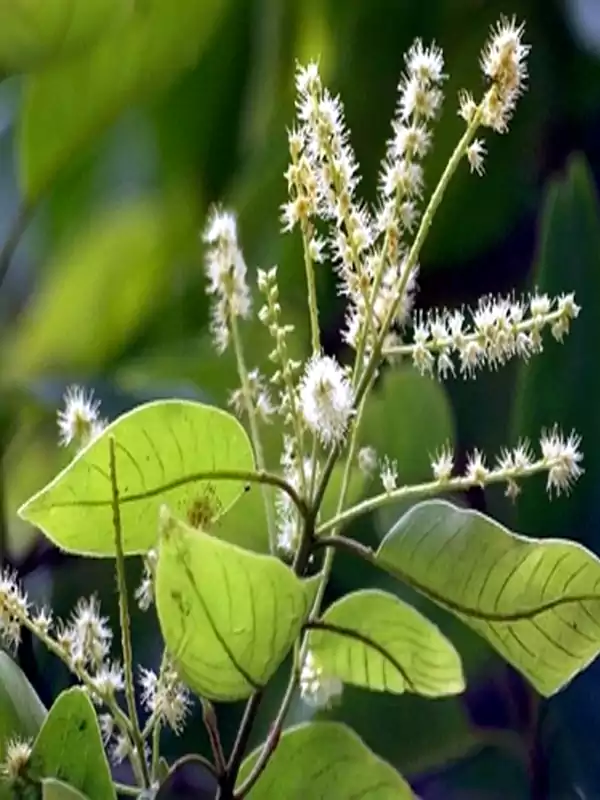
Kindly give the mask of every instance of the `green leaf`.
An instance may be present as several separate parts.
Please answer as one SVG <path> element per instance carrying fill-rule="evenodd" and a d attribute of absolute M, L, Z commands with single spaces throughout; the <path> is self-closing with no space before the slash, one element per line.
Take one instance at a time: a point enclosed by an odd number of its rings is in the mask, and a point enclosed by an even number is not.
<path fill-rule="evenodd" d="M 53 778 L 47 778 L 42 781 L 42 800 L 86 800 L 86 796 L 76 789 L 68 784 Z"/>
<path fill-rule="evenodd" d="M 173 518 L 163 508 L 162 531 L 159 545 L 155 587 L 157 612 L 165 643 L 187 683 L 199 694 L 212 700 L 225 701 L 245 698 L 266 684 L 288 652 L 299 633 L 309 609 L 311 586 L 302 582 L 277 558 L 252 553 L 212 537 Z"/>
<path fill-rule="evenodd" d="M 61 693 L 50 710 L 34 744 L 31 756 L 31 773 L 42 778 L 58 778 L 67 782 L 74 789 L 84 794 L 91 800 L 111 800 L 116 797 L 95 711 L 90 699 L 83 689 L 76 687 Z"/>
<path fill-rule="evenodd" d="M 288 800 L 304 800 L 308 797 L 314 800 L 413 800 L 414 796 L 409 786 L 396 770 L 376 756 L 360 739 L 356 734 L 343 724 L 332 722 L 313 722 L 288 729 L 282 736 L 274 755 L 268 763 L 264 772 L 248 795 L 249 800 L 271 800 L 276 797 L 284 797 Z M 262 749 L 258 748 L 244 763 L 240 772 L 240 783 L 246 778 Z"/>
<path fill-rule="evenodd" d="M 79 149 L 114 120 L 127 105 L 160 91 L 178 75 L 196 62 L 225 4 L 222 0 L 180 0 L 176 3 L 166 0 L 145 0 L 127 22 L 80 56 L 33 74 L 26 81 L 20 129 L 20 182 L 23 193 L 29 201 L 35 201 L 63 167 L 71 161 Z"/>
<path fill-rule="evenodd" d="M 401 694 L 407 691 L 431 697 L 459 694 L 465 687 L 460 657 L 452 645 L 435 625 L 410 606 L 389 593 L 376 590 L 364 590 L 347 595 L 328 608 L 321 621 L 327 625 L 334 626 L 335 630 L 318 628 L 310 632 L 310 647 L 316 659 L 327 674 L 334 675 L 344 682 L 376 691 L 383 691 Z"/>
<path fill-rule="evenodd" d="M 31 0 L 0 0 L 0 71 L 15 72 L 40 68 L 49 60 L 69 56 L 92 45 L 110 30 L 115 28 L 133 14 L 134 4 L 131 0 Z"/>
<path fill-rule="evenodd" d="M 178 198 L 166 202 L 157 198 L 144 198 L 117 204 L 100 213 L 53 255 L 43 272 L 43 280 L 3 350 L 5 380 L 20 383 L 53 371 L 86 372 L 101 371 L 107 363 L 119 356 L 135 336 L 139 335 L 160 304 L 172 281 L 173 264 L 196 237 L 183 201 Z M 122 280 L 124 263 L 127 271 L 126 282 Z M 65 335 L 65 331 L 77 331 L 77 335 Z"/>
<path fill-rule="evenodd" d="M 530 535 L 547 536 L 587 528 L 585 543 L 596 550 L 597 539 L 593 538 L 594 526 L 589 525 L 589 509 L 595 505 L 600 476 L 600 385 L 593 365 L 597 359 L 596 344 L 600 338 L 600 207 L 593 177 L 583 156 L 573 156 L 568 163 L 566 174 L 551 182 L 544 204 L 540 225 L 540 254 L 532 279 L 532 286 L 552 296 L 573 291 L 582 311 L 561 345 L 549 338 L 542 354 L 520 365 L 513 419 L 514 441 L 520 436 L 535 441 L 543 430 L 557 423 L 567 432 L 574 428 L 582 437 L 585 453 L 585 471 L 571 497 L 548 504 L 542 480 L 532 483 L 519 499 L 517 513 L 518 527 Z M 564 268 L 569 264 L 577 266 L 572 269 Z M 556 386 L 560 375 L 560 387 Z"/>
<path fill-rule="evenodd" d="M 401 518 L 384 539 L 375 557 L 382 567 L 455 614 L 488 640 L 502 656 L 525 676 L 542 695 L 549 696 L 563 687 L 600 653 L 600 624 L 597 619 L 600 608 L 600 561 L 578 543 L 560 540 L 542 541 L 517 535 L 478 512 L 458 508 L 445 501 L 435 500 L 418 504 Z"/>
<path fill-rule="evenodd" d="M 36 736 L 43 722 L 47 712 L 27 678 L 15 662 L 5 653 L 0 650 L 0 764 L 5 756 L 7 743 L 11 738 L 31 739 Z"/>
<path fill-rule="evenodd" d="M 58 476 L 19 509 L 20 517 L 41 528 L 49 539 L 66 551 L 95 556 L 111 556 L 115 554 L 111 485 L 109 470 L 109 436 L 115 437 L 117 469 L 124 551 L 127 555 L 144 553 L 156 545 L 159 508 L 166 501 L 181 515 L 207 527 L 214 517 L 225 511 L 241 495 L 243 484 L 239 481 L 212 481 L 196 476 L 219 470 L 254 470 L 254 461 L 250 442 L 242 426 L 232 415 L 214 407 L 184 400 L 166 400 L 145 404 L 120 417 L 107 427 L 101 436 L 80 452 Z"/>

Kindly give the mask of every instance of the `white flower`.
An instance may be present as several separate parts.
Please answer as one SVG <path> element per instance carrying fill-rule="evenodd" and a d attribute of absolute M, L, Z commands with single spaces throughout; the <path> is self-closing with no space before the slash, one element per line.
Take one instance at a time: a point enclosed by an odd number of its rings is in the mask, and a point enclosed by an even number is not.
<path fill-rule="evenodd" d="M 452 451 L 449 447 L 445 447 L 440 451 L 432 461 L 432 469 L 435 479 L 441 483 L 449 480 L 452 474 L 454 463 L 453 455 Z"/>
<path fill-rule="evenodd" d="M 551 496 L 553 489 L 558 497 L 563 492 L 567 494 L 572 485 L 583 473 L 583 468 L 579 466 L 583 458 L 579 448 L 582 439 L 573 432 L 566 439 L 556 427 L 550 431 L 542 435 L 540 445 L 544 462 L 548 469 L 547 490 Z"/>
<path fill-rule="evenodd" d="M 152 670 L 140 668 L 140 685 L 142 689 L 142 702 L 147 711 L 169 727 L 178 735 L 183 729 L 185 720 L 189 713 L 192 705 L 191 696 L 186 686 L 181 682 L 177 673 L 171 666 L 166 666 L 158 677 Z"/>
<path fill-rule="evenodd" d="M 58 411 L 57 417 L 59 432 L 59 442 L 61 446 L 67 446 L 75 442 L 80 448 L 87 444 L 101 432 L 105 425 L 104 421 L 100 420 L 98 413 L 100 406 L 100 402 L 94 398 L 93 390 L 87 391 L 81 387 L 75 385 L 67 388 L 64 397 L 65 408 Z"/>
<path fill-rule="evenodd" d="M 211 327 L 216 347 L 219 352 L 223 352 L 228 346 L 230 333 L 231 317 L 248 318 L 251 310 L 251 299 L 247 281 L 247 267 L 237 239 L 237 225 L 235 217 L 232 213 L 214 209 L 209 217 L 203 239 L 210 246 L 206 253 L 205 266 L 208 279 L 207 293 L 214 298 Z"/>
<path fill-rule="evenodd" d="M 61 635 L 61 639 L 68 645 L 73 661 L 82 665 L 91 665 L 99 668 L 103 663 L 109 652 L 113 634 L 108 624 L 108 618 L 101 617 L 98 599 L 93 595 L 89 600 L 81 598 L 78 602 L 69 625 Z"/>
<path fill-rule="evenodd" d="M 481 177 L 484 173 L 484 160 L 486 153 L 485 143 L 480 139 L 475 139 L 467 149 L 466 154 L 470 166 L 471 172 L 474 172 Z"/>
<path fill-rule="evenodd" d="M 484 485 L 489 474 L 489 470 L 485 464 L 485 460 L 483 455 L 479 450 L 475 449 L 471 455 L 469 455 L 465 472 L 465 476 L 470 480 L 482 486 Z"/>
<path fill-rule="evenodd" d="M 3 763 L 0 766 L 0 777 L 6 777 L 9 783 L 17 781 L 24 776 L 28 766 L 32 751 L 32 745 L 30 741 L 24 740 L 16 737 L 8 739 L 5 745 L 5 755 Z M 7 793 L 11 795 L 10 788 Z"/>
<path fill-rule="evenodd" d="M 330 708 L 341 697 L 343 690 L 343 684 L 340 679 L 334 676 L 325 675 L 322 667 L 317 661 L 312 652 L 308 651 L 301 669 L 300 678 L 300 691 L 302 699 L 309 705 L 318 709 Z"/>
<path fill-rule="evenodd" d="M 342 442 L 345 436 L 350 418 L 353 413 L 353 392 L 346 372 L 333 357 L 321 355 L 314 355 L 307 364 L 299 386 L 299 405 L 304 419 L 309 429 L 326 445 Z"/>
<path fill-rule="evenodd" d="M 382 461 L 380 476 L 384 490 L 389 493 L 396 489 L 398 474 L 396 461 L 391 461 L 386 455 Z"/>

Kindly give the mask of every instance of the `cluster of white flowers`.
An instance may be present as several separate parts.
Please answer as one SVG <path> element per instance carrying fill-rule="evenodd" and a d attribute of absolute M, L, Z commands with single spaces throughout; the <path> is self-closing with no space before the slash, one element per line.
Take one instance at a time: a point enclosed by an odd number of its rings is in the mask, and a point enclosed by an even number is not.
<path fill-rule="evenodd" d="M 19 645 L 22 624 L 22 620 L 28 615 L 29 605 L 27 597 L 21 588 L 14 574 L 4 569 L 0 574 L 0 641 L 13 650 Z"/>
<path fill-rule="evenodd" d="M 300 674 L 300 691 L 302 699 L 309 705 L 317 709 L 325 709 L 330 708 L 341 699 L 343 691 L 343 684 L 339 678 L 325 674 L 323 668 L 309 649 L 303 662 Z"/>
<path fill-rule="evenodd" d="M 28 769 L 32 752 L 32 746 L 30 741 L 16 737 L 8 740 L 5 745 L 4 760 L 0 766 L 0 778 L 6 778 L 10 783 L 16 782 L 21 778 L 25 777 Z"/>
<path fill-rule="evenodd" d="M 142 692 L 142 704 L 155 720 L 168 727 L 176 734 L 181 734 L 185 721 L 191 710 L 193 704 L 189 690 L 181 681 L 177 672 L 172 665 L 168 664 L 162 668 L 159 675 L 150 669 L 140 668 L 140 677 L 139 681 Z"/>
<path fill-rule="evenodd" d="M 59 432 L 59 445 L 68 446 L 74 443 L 80 448 L 84 447 L 99 435 L 107 425 L 106 420 L 99 417 L 100 402 L 94 398 L 93 391 L 86 392 L 83 388 L 75 385 L 67 388 L 64 397 L 64 408 L 58 411 L 57 417 Z"/>
<path fill-rule="evenodd" d="M 511 298 L 482 298 L 474 310 L 433 313 L 426 318 L 415 318 L 413 343 L 405 345 L 389 340 L 384 350 L 386 357 L 411 357 L 416 368 L 424 375 L 436 374 L 442 379 L 457 372 L 466 377 L 472 377 L 483 367 L 495 368 L 516 357 L 526 359 L 543 350 L 542 331 L 549 327 L 552 337 L 561 342 L 580 310 L 572 294 L 562 295 L 553 300 L 545 294 L 535 294 L 526 301 L 518 301 Z"/>
<path fill-rule="evenodd" d="M 237 226 L 236 218 L 233 214 L 214 209 L 204 232 L 204 240 L 208 245 L 206 257 L 206 271 L 208 279 L 207 293 L 213 297 L 212 322 L 211 327 L 217 352 L 224 352 L 229 344 L 232 319 L 239 317 L 248 318 L 251 312 L 251 297 L 247 282 L 247 266 L 238 243 Z"/>
<path fill-rule="evenodd" d="M 513 448 L 504 448 L 497 457 L 493 466 L 489 466 L 484 455 L 479 449 L 475 449 L 468 455 L 464 472 L 454 475 L 454 454 L 449 446 L 444 447 L 430 460 L 434 480 L 439 488 L 464 488 L 475 485 L 483 486 L 495 483 L 505 483 L 507 496 L 514 498 L 521 492 L 517 482 L 523 478 L 543 473 L 547 474 L 546 487 L 549 495 L 568 493 L 574 483 L 584 473 L 581 464 L 583 457 L 580 450 L 581 440 L 574 432 L 567 437 L 556 427 L 542 433 L 539 444 L 539 453 L 537 457 L 528 441 L 521 441 Z M 385 459 L 382 465 L 380 477 L 385 491 L 389 493 L 396 489 L 397 473 L 396 466 Z"/>
<path fill-rule="evenodd" d="M 517 25 L 516 20 L 502 17 L 492 32 L 482 52 L 480 62 L 483 75 L 491 84 L 491 88 L 486 94 L 479 108 L 471 94 L 465 91 L 461 92 L 459 113 L 467 123 L 471 124 L 477 115 L 480 124 L 499 133 L 505 133 L 508 129 L 508 124 L 515 111 L 517 101 L 526 87 L 527 75 L 527 57 L 531 47 L 523 43 L 524 25 Z M 481 176 L 484 172 L 485 142 L 479 138 L 473 140 L 467 149 L 466 155 L 472 171 Z"/>

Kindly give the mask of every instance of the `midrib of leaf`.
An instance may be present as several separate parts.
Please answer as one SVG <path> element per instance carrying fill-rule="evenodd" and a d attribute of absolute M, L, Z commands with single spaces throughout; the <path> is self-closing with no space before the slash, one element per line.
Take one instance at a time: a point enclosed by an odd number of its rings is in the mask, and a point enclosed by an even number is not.
<path fill-rule="evenodd" d="M 397 566 L 386 562 L 383 556 L 378 555 L 375 562 L 392 576 L 397 578 L 428 598 L 454 612 L 468 617 L 486 622 L 492 622 L 507 623 L 533 619 L 537 616 L 560 607 L 591 602 L 600 602 L 600 593 L 574 595 L 567 597 L 560 597 L 530 608 L 506 613 L 486 611 L 452 600 L 416 579 L 411 575 Z"/>
<path fill-rule="evenodd" d="M 408 673 L 399 661 L 387 650 L 385 646 L 375 641 L 366 634 L 348 627 L 332 623 L 316 621 L 310 625 L 311 629 L 324 633 L 328 633 L 350 639 L 362 644 L 366 647 L 374 650 L 388 662 L 400 673 L 406 684 L 412 691 L 416 692 L 416 688 Z M 368 676 L 369 669 L 365 665 L 365 674 Z M 388 683 L 384 678 L 384 684 Z"/>
<path fill-rule="evenodd" d="M 228 645 L 226 639 L 220 631 L 210 611 L 202 594 L 198 588 L 193 575 L 187 563 L 181 560 L 187 577 L 200 604 L 217 639 L 233 666 L 244 679 L 254 689 L 259 691 L 262 687 L 241 665 Z"/>

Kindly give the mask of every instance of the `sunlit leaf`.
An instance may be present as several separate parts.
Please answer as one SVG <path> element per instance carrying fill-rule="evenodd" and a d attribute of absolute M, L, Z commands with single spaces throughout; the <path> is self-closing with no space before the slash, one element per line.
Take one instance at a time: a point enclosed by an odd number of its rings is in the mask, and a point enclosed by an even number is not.
<path fill-rule="evenodd" d="M 87 796 L 91 800 L 109 800 L 116 797 L 94 707 L 85 690 L 77 687 L 65 691 L 59 696 L 50 710 L 33 746 L 30 763 L 31 773 L 39 778 L 57 778 L 68 783 L 70 787 Z"/>
<path fill-rule="evenodd" d="M 277 558 L 252 553 L 217 539 L 174 519 L 163 509 L 162 533 L 159 545 L 155 587 L 157 611 L 165 643 L 187 683 L 200 695 L 215 700 L 237 700 L 245 697 L 266 684 L 288 652 L 299 633 L 309 609 L 311 589 Z"/>
<path fill-rule="evenodd" d="M 249 800 L 271 800 L 275 797 L 284 797 L 288 800 L 304 800 L 308 797 L 315 800 L 413 800 L 414 796 L 409 786 L 399 773 L 369 750 L 356 734 L 343 724 L 331 722 L 314 722 L 288 729 L 282 736 L 275 752 L 258 781 L 248 795 Z M 240 782 L 248 775 L 260 752 L 259 747 L 244 763 L 240 772 Z"/>
<path fill-rule="evenodd" d="M 559 690 L 600 653 L 600 561 L 578 543 L 558 540 L 536 540 L 514 534 L 499 524 L 477 512 L 458 508 L 445 501 L 434 500 L 421 503 L 404 515 L 386 536 L 376 557 L 382 567 L 451 611 L 485 637 L 506 660 L 523 673 L 540 693 L 547 696 Z"/>
<path fill-rule="evenodd" d="M 322 618 L 323 623 L 334 626 L 335 630 L 317 629 L 310 632 L 310 648 L 326 673 L 336 676 L 344 682 L 374 690 L 401 694 L 407 691 L 432 697 L 457 694 L 464 690 L 464 679 L 459 655 L 439 629 L 412 607 L 390 594 L 376 590 L 364 590 L 347 595 L 328 608 Z"/>
<path fill-rule="evenodd" d="M 13 660 L 5 653 L 0 650 L 0 763 L 4 759 L 7 741 L 14 738 L 29 739 L 37 735 L 46 715 L 46 710 L 25 675 Z"/>
<path fill-rule="evenodd" d="M 166 0 L 145 0 L 127 22 L 81 55 L 28 76 L 26 83 L 20 134 L 20 181 L 23 192 L 29 200 L 35 199 L 87 141 L 109 124 L 127 104 L 161 90 L 181 72 L 195 63 L 216 22 L 224 4 L 223 0 L 180 0 L 176 4 Z"/>
<path fill-rule="evenodd" d="M 76 789 L 68 784 L 54 778 L 47 778 L 42 780 L 42 800 L 86 800 L 86 796 Z"/>
<path fill-rule="evenodd" d="M 51 59 L 65 58 L 90 46 L 133 14 L 134 0 L 39 0 L 0 0 L 0 71 L 19 71 L 37 69 Z"/>
<path fill-rule="evenodd" d="M 116 456 L 124 550 L 126 554 L 144 553 L 156 545 L 159 508 L 165 501 L 182 517 L 206 527 L 239 497 L 244 485 L 239 480 L 211 481 L 205 474 L 217 470 L 254 470 L 254 461 L 250 442 L 242 426 L 233 416 L 214 407 L 184 400 L 165 400 L 145 404 L 118 418 L 90 445 L 79 453 L 59 475 L 18 510 L 22 518 L 41 528 L 46 536 L 66 551 L 97 556 L 112 556 L 115 552 L 111 485 L 109 469 L 109 435 L 115 438 Z"/>

